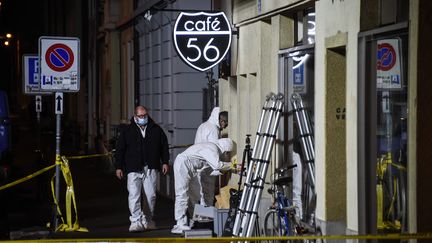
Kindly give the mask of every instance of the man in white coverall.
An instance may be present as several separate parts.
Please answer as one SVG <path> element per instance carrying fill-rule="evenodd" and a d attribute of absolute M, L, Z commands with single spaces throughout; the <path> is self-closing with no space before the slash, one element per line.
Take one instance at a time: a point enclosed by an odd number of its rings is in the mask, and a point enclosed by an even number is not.
<path fill-rule="evenodd" d="M 169 167 L 168 163 L 169 159 L 168 140 L 162 128 L 152 120 L 148 113 L 148 109 L 143 106 L 137 106 L 134 115 L 131 120 L 130 124 L 125 127 L 122 131 L 116 146 L 116 158 L 115 162 L 116 172 L 116 176 L 120 179 L 127 175 L 128 202 L 130 213 L 130 218 L 131 224 L 129 228 L 129 232 L 137 232 L 146 229 L 156 229 L 153 219 L 153 215 L 156 201 L 156 191 L 157 175 L 160 170 L 164 176 L 169 171 Z M 143 210 L 142 203 L 144 197 L 146 200 L 149 211 Z"/>
<path fill-rule="evenodd" d="M 220 161 L 220 156 L 224 153 L 232 150 L 233 144 L 232 140 L 228 138 L 224 138 L 217 140 L 217 143 L 209 142 L 194 144 L 176 157 L 174 164 L 175 194 L 175 207 L 174 207 L 176 223 L 171 232 L 175 234 L 181 234 L 186 230 L 190 230 L 186 213 L 188 206 L 190 184 L 192 180 L 196 179 L 198 171 L 206 165 L 208 165 L 217 172 L 224 172 L 229 170 L 232 163 Z"/>
<path fill-rule="evenodd" d="M 216 177 L 210 175 L 214 170 L 209 166 L 207 165 L 197 172 L 198 180 L 194 180 L 194 181 L 190 186 L 190 194 L 191 206 L 193 209 L 194 204 L 198 202 L 202 205 L 207 206 L 214 206 L 214 197 Z M 219 107 L 214 107 L 208 120 L 200 125 L 197 130 L 194 143 L 195 144 L 206 142 L 211 142 L 216 143 L 221 136 L 220 131 L 228 126 L 228 112 L 225 111 L 221 112 Z"/>

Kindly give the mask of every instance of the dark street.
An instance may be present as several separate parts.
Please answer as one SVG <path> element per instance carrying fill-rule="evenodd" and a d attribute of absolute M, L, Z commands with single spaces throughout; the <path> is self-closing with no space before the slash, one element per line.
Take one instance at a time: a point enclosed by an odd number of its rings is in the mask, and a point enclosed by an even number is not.
<path fill-rule="evenodd" d="M 129 233 L 129 212 L 127 204 L 127 196 L 126 181 L 116 179 L 109 157 L 73 160 L 69 161 L 74 184 L 80 226 L 88 229 L 89 233 L 71 232 L 49 232 L 46 226 L 52 215 L 52 205 L 53 201 L 49 181 L 55 170 L 53 169 L 37 177 L 13 187 L 6 189 L 3 193 L 7 203 L 8 222 L 11 233 L 11 239 L 63 238 L 123 238 L 146 237 L 176 237 L 169 232 L 174 223 L 173 216 L 173 201 L 158 194 L 156 206 L 155 221 L 158 229 L 141 233 Z M 53 163 L 54 158 L 53 149 L 55 141 L 52 131 L 42 129 L 41 147 L 45 155 L 45 162 L 38 160 L 38 154 L 34 152 L 37 146 L 37 129 L 31 124 L 22 119 L 17 119 L 13 127 L 14 135 L 13 151 L 14 159 L 11 168 L 11 176 L 10 181 L 23 177 Z M 66 156 L 72 156 L 78 153 L 69 142 L 68 134 L 62 133 L 64 137 L 62 147 Z M 62 183 L 60 203 L 64 217 L 66 217 L 64 209 L 64 183 Z"/>
<path fill-rule="evenodd" d="M 78 241 L 87 239 L 95 241 L 158 240 L 188 241 L 193 237 L 233 241 L 219 236 L 248 237 L 248 241 L 260 241 L 249 237 L 280 237 L 271 240 L 364 242 L 407 241 L 432 242 L 431 143 L 432 115 L 430 111 L 432 83 L 432 39 L 432 0 L 167 0 L 0 0 L 0 240 Z M 154 214 L 155 227 L 144 205 L 146 200 Z"/>

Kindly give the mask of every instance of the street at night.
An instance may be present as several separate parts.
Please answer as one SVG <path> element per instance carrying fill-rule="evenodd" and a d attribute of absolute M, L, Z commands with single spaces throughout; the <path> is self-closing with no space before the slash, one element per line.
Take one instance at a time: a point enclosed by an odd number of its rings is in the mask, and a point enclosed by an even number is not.
<path fill-rule="evenodd" d="M 430 31 L 432 0 L 77 0 L 0 0 L 0 241 L 25 242 L 173 242 L 190 240 L 224 242 L 432 242 L 432 196 L 430 192 L 432 115 L 430 109 L 432 35 Z"/>

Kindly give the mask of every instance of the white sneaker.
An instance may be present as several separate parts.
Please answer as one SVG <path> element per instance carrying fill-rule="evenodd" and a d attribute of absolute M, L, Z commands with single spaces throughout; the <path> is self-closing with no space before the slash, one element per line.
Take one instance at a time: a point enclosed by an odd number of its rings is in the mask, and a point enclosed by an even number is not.
<path fill-rule="evenodd" d="M 152 220 L 148 221 L 143 221 L 142 223 L 145 229 L 151 230 L 156 229 L 157 229 L 155 222 Z"/>
<path fill-rule="evenodd" d="M 191 228 L 189 226 L 185 225 L 174 225 L 173 229 L 172 227 L 171 233 L 176 234 L 183 234 L 185 230 L 190 230 Z"/>
<path fill-rule="evenodd" d="M 139 232 L 144 230 L 144 226 L 143 225 L 140 221 L 138 221 L 131 223 L 131 224 L 129 228 L 129 232 Z"/>

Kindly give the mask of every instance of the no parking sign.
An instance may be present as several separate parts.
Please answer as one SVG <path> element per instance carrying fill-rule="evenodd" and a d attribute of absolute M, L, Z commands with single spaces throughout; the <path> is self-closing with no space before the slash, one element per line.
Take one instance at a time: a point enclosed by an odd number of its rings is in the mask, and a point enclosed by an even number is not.
<path fill-rule="evenodd" d="M 380 89 L 391 90 L 395 90 L 402 89 L 403 86 L 403 82 L 401 74 L 402 72 L 402 54 L 400 46 L 401 46 L 401 40 L 398 38 L 391 39 L 385 39 L 377 41 L 377 54 L 376 52 L 377 63 L 376 67 L 377 73 L 377 88 Z"/>
<path fill-rule="evenodd" d="M 40 37 L 39 40 L 40 75 L 40 89 L 47 91 L 74 92 L 78 92 L 80 87 L 79 76 L 80 78 L 79 65 L 80 56 L 79 49 L 79 38 L 61 37 Z"/>

